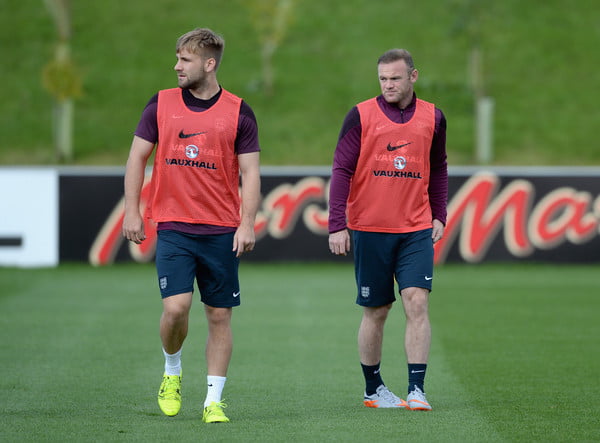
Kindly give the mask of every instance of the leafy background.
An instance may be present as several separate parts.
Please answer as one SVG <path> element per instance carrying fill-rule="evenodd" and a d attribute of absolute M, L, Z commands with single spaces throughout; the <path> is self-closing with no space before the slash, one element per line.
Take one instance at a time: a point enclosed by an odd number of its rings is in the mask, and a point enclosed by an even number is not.
<path fill-rule="evenodd" d="M 600 4 L 594 0 L 497 1 L 485 0 L 422 0 L 418 2 L 373 0 L 288 0 L 289 14 L 278 32 L 274 25 L 277 0 L 176 0 L 107 0 L 100 2 L 71 0 L 71 54 L 81 80 L 82 94 L 75 100 L 73 165 L 123 165 L 142 109 L 156 90 L 176 86 L 174 43 L 181 34 L 195 27 L 209 27 L 226 37 L 226 51 L 218 77 L 222 85 L 245 99 L 253 108 L 259 122 L 263 165 L 329 165 L 343 118 L 353 104 L 378 94 L 375 63 L 380 54 L 393 46 L 411 49 L 421 74 L 416 90 L 420 97 L 436 103 L 448 117 L 448 159 L 453 165 L 476 164 L 474 152 L 474 96 L 470 60 L 473 48 L 481 50 L 482 92 L 495 100 L 493 165 L 599 165 L 600 152 L 595 134 L 600 124 L 600 114 L 597 109 L 600 79 L 596 71 L 600 63 Z M 42 85 L 42 71 L 52 58 L 59 34 L 46 5 L 42 0 L 1 0 L 0 39 L 2 58 L 0 100 L 0 165 L 45 165 L 58 163 L 53 142 L 53 97 Z M 269 35 L 277 42 L 271 60 L 274 79 L 271 92 L 264 85 L 261 52 Z"/>

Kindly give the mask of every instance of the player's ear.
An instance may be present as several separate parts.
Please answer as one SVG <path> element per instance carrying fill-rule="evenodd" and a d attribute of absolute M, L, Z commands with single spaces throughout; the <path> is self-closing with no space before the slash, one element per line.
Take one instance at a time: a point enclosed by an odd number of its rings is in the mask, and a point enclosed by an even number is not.
<path fill-rule="evenodd" d="M 206 60 L 204 64 L 205 72 L 211 72 L 216 71 L 216 65 L 217 67 L 216 59 L 211 57 L 207 59 Z"/>
<path fill-rule="evenodd" d="M 417 81 L 418 77 L 418 71 L 417 69 L 413 69 L 409 76 L 411 82 L 414 83 Z"/>

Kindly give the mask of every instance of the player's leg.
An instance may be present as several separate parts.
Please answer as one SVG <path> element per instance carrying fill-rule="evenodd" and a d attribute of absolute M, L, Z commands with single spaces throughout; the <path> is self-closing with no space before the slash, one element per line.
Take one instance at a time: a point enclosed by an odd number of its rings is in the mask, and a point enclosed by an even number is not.
<path fill-rule="evenodd" d="M 231 324 L 232 308 L 221 308 L 205 305 L 205 311 L 208 324 L 208 336 L 206 346 L 206 357 L 208 374 L 226 377 L 233 347 L 233 342 Z"/>
<path fill-rule="evenodd" d="M 381 362 L 384 325 L 392 304 L 379 307 L 363 307 L 363 313 L 358 333 L 358 348 L 361 367 L 365 381 L 365 398 L 374 395 L 379 387 L 384 384 L 381 374 Z"/>
<path fill-rule="evenodd" d="M 165 359 L 165 368 L 158 396 L 159 407 L 166 416 L 176 416 L 181 407 L 181 394 L 182 372 L 181 362 L 182 346 L 187 335 L 189 311 L 191 306 L 192 292 L 167 297 L 163 299 L 163 311 L 160 321 L 160 335 L 163 347 L 163 352 Z"/>
<path fill-rule="evenodd" d="M 431 239 L 431 229 L 422 231 L 406 234 L 399 255 L 396 274 L 406 319 L 405 338 L 405 349 L 407 361 L 409 383 L 407 400 L 411 409 L 430 410 L 431 406 L 427 403 L 424 392 L 424 383 L 429 355 L 431 340 L 431 328 L 428 310 L 429 296 L 433 274 L 433 245 Z"/>
<path fill-rule="evenodd" d="M 368 407 L 379 408 L 407 408 L 407 403 L 403 400 L 391 392 L 385 385 L 381 376 L 381 363 L 384 326 L 392 305 L 391 303 L 380 307 L 363 307 L 363 314 L 360 325 L 358 335 L 358 343 L 360 360 L 361 366 L 365 380 L 365 391 L 363 400 L 363 404 Z"/>
<path fill-rule="evenodd" d="M 428 311 L 428 302 L 429 290 L 421 288 L 411 287 L 402 290 L 401 292 L 404 309 L 406 315 L 405 348 L 408 366 L 409 392 L 407 398 L 410 409 L 417 410 L 432 410 L 425 397 L 424 384 L 431 341 L 431 329 Z"/>
<path fill-rule="evenodd" d="M 389 235 L 384 234 L 354 231 L 353 235 L 354 245 L 355 270 L 358 292 L 356 303 L 363 307 L 363 312 L 358 334 L 358 343 L 360 362 L 365 382 L 365 389 L 363 401 L 365 406 L 379 408 L 392 408 L 405 407 L 405 402 L 396 396 L 385 386 L 381 374 L 381 363 L 384 326 L 393 302 L 395 301 L 393 275 L 392 246 Z"/>
<path fill-rule="evenodd" d="M 392 307 L 392 303 L 387 305 L 378 307 L 363 307 L 363 313 L 358 333 L 358 340 L 359 356 L 362 364 L 370 366 L 378 365 L 381 360 L 384 326 L 389 312 Z"/>
<path fill-rule="evenodd" d="M 222 394 L 224 387 L 233 347 L 233 342 L 231 324 L 232 308 L 222 308 L 205 305 L 205 311 L 208 324 L 208 334 L 205 352 L 206 356 L 207 370 L 207 391 L 204 404 L 204 411 L 203 418 L 205 422 L 225 422 L 229 421 L 223 412 L 224 404 L 222 400 Z"/>
<path fill-rule="evenodd" d="M 190 239 L 186 235 L 172 231 L 159 231 L 157 243 L 156 264 L 159 285 L 163 303 L 163 312 L 160 319 L 160 334 L 165 360 L 165 369 L 158 395 L 158 402 L 161 409 L 167 416 L 174 416 L 179 412 L 181 405 L 181 383 L 182 379 L 181 356 L 183 343 L 187 335 L 189 314 L 192 302 L 193 285 L 195 273 L 195 263 L 189 248 Z"/>
<path fill-rule="evenodd" d="M 208 327 L 208 334 L 205 352 L 207 368 L 207 392 L 204 404 L 203 421 L 210 423 L 229 422 L 223 411 L 225 405 L 222 400 L 222 393 L 225 383 L 233 347 L 233 341 L 231 325 L 232 307 L 240 305 L 240 294 L 238 272 L 239 260 L 231 249 L 231 245 L 233 241 L 233 233 L 229 234 L 206 236 L 200 240 L 202 247 L 199 253 L 201 265 L 198 270 L 197 280 L 201 295 L 201 299 L 205 306 L 205 311 Z"/>
<path fill-rule="evenodd" d="M 169 296 L 163 299 L 163 311 L 160 320 L 160 335 L 164 351 L 168 354 L 175 354 L 181 350 L 188 332 L 189 314 L 192 302 L 192 292 L 185 293 Z"/>
<path fill-rule="evenodd" d="M 428 304 L 429 290 L 416 287 L 410 287 L 402 290 L 401 295 L 403 305 L 406 318 L 405 347 L 407 362 L 410 363 L 426 364 L 428 360 L 431 340 L 431 328 L 428 311 Z"/>

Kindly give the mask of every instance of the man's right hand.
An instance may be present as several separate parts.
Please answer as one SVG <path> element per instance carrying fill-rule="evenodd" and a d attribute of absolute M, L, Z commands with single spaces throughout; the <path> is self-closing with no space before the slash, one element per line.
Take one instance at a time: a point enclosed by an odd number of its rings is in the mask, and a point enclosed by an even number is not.
<path fill-rule="evenodd" d="M 347 229 L 342 230 L 329 235 L 329 248 L 332 253 L 336 255 L 346 255 L 350 250 L 350 236 Z"/>
<path fill-rule="evenodd" d="M 130 214 L 126 213 L 124 218 L 122 231 L 124 237 L 128 240 L 133 242 L 137 244 L 141 244 L 146 238 L 144 230 L 144 225 L 142 217 L 139 213 L 135 214 Z"/>

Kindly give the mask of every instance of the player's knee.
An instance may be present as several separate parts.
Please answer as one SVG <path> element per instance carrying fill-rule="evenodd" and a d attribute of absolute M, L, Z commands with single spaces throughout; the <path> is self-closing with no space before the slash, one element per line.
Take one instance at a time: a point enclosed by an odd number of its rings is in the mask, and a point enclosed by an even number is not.
<path fill-rule="evenodd" d="M 385 322 L 392 307 L 392 304 L 376 307 L 364 307 L 363 315 L 366 319 L 376 323 L 380 323 Z"/>
<path fill-rule="evenodd" d="M 218 308 L 214 307 L 206 306 L 206 312 L 207 318 L 209 322 L 214 325 L 230 325 L 231 315 L 232 308 Z"/>
<path fill-rule="evenodd" d="M 164 298 L 163 301 L 163 315 L 169 318 L 174 321 L 177 321 L 187 317 L 189 313 L 191 305 L 189 298 L 186 293 Z"/>
<path fill-rule="evenodd" d="M 407 316 L 414 317 L 419 317 L 426 316 L 428 311 L 428 299 L 429 291 L 421 288 L 407 288 L 402 290 L 401 294 L 403 303 Z"/>
<path fill-rule="evenodd" d="M 411 287 L 402 289 L 401 294 L 402 299 L 404 303 L 427 304 L 428 300 L 429 291 L 427 289 L 415 287 Z"/>

